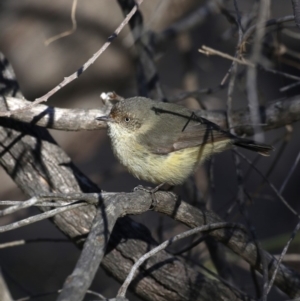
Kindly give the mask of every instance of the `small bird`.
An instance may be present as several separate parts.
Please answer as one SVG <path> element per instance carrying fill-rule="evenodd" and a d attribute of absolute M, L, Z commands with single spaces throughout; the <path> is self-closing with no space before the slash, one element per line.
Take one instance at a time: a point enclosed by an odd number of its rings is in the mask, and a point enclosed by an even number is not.
<path fill-rule="evenodd" d="M 267 157 L 273 149 L 270 145 L 259 144 L 251 140 L 238 137 L 222 129 L 217 125 L 201 117 L 196 116 L 194 112 L 182 106 L 171 103 L 159 102 L 143 97 L 136 97 L 117 101 L 113 105 L 109 115 L 95 118 L 101 121 L 106 121 L 108 125 L 108 134 L 111 140 L 114 153 L 124 166 L 137 178 L 156 184 L 166 183 L 173 186 L 181 184 L 194 172 L 198 165 L 202 163 L 212 155 L 228 149 L 234 145 L 257 152 Z"/>

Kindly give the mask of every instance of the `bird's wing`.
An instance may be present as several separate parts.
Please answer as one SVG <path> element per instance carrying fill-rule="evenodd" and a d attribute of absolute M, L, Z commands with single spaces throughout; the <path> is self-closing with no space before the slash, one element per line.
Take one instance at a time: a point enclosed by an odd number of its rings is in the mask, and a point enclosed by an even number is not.
<path fill-rule="evenodd" d="M 228 132 L 222 130 L 215 124 L 203 118 L 196 116 L 191 116 L 190 118 L 186 117 L 180 121 L 177 118 L 176 127 L 174 121 L 171 127 L 167 125 L 169 119 L 163 119 L 155 131 L 146 133 L 148 137 L 143 141 L 148 141 L 147 146 L 152 153 L 165 155 L 171 152 L 177 151 L 182 149 L 194 147 L 226 140 L 231 139 L 232 135 Z M 169 129 L 168 134 L 163 135 L 158 129 L 164 127 Z"/>
<path fill-rule="evenodd" d="M 194 122 L 186 126 L 186 127 L 180 134 L 177 140 L 173 145 L 174 151 L 186 148 L 200 146 L 230 139 L 231 138 L 231 134 L 227 132 L 220 129 L 216 124 L 212 123 L 205 119 L 201 119 L 201 122 Z"/>

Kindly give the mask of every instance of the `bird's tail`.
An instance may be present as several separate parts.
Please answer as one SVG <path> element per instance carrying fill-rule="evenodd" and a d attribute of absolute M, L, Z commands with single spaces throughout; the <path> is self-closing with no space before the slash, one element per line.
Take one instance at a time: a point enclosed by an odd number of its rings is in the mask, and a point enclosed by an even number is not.
<path fill-rule="evenodd" d="M 265 156 L 269 156 L 271 151 L 274 149 L 273 147 L 269 145 L 256 143 L 255 141 L 247 139 L 239 138 L 237 138 L 234 142 L 233 144 L 240 147 L 253 151 L 257 152 L 262 155 Z"/>

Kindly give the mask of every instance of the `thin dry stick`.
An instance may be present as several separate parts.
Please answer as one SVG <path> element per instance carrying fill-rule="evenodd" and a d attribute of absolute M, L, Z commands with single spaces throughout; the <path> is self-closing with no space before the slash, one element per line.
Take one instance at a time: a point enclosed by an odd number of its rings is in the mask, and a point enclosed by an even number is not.
<path fill-rule="evenodd" d="M 72 8 L 71 13 L 72 27 L 73 28 L 69 30 L 61 33 L 50 38 L 45 41 L 44 44 L 47 46 L 56 40 L 61 39 L 59 38 L 65 37 L 72 34 L 77 28 L 77 24 L 75 15 L 76 11 L 77 4 L 78 0 L 73 0 Z"/>
<path fill-rule="evenodd" d="M 236 150 L 232 150 L 235 152 L 241 157 L 259 174 L 260 174 L 265 181 L 274 192 L 277 196 L 288 209 L 296 216 L 300 219 L 300 215 L 298 213 L 285 199 L 280 193 L 270 180 L 264 176 L 256 166 L 252 164 L 252 163 L 248 158 L 238 151 Z"/>
<path fill-rule="evenodd" d="M 236 20 L 240 31 L 241 31 L 242 34 L 244 31 L 242 24 L 242 20 L 240 12 L 238 6 L 237 0 L 235 0 L 233 1 L 235 10 L 237 17 L 236 15 Z"/>
<path fill-rule="evenodd" d="M 269 293 L 272 287 L 274 282 L 279 268 L 281 263 L 282 262 L 285 255 L 292 241 L 298 232 L 300 228 L 300 223 L 299 221 L 295 228 L 290 238 L 286 244 L 286 245 L 283 250 L 277 262 L 277 264 L 272 276 L 272 277 L 267 288 L 266 294 L 270 294 Z"/>
<path fill-rule="evenodd" d="M 70 205 L 48 211 L 38 215 L 21 220 L 17 222 L 16 222 L 3 226 L 0 227 L 0 233 L 1 233 L 15 229 L 46 219 L 47 219 L 63 212 L 74 209 L 79 207 L 89 205 L 86 203 L 78 203 L 76 204 Z"/>
<path fill-rule="evenodd" d="M 38 239 L 22 240 L 18 240 L 4 243 L 0 244 L 0 249 L 8 248 L 13 247 L 24 245 L 32 243 L 49 242 L 53 242 L 58 243 L 56 242 L 63 243 L 70 243 L 70 240 L 66 239 L 58 239 L 44 238 L 40 238 Z"/>
<path fill-rule="evenodd" d="M 227 100 L 227 117 L 228 129 L 229 127 L 231 133 L 236 134 L 234 128 L 232 117 L 233 110 L 232 107 L 232 97 L 234 90 L 235 82 L 238 69 L 238 65 L 239 61 L 240 61 L 244 62 L 238 58 L 241 56 L 241 48 L 237 48 L 237 50 L 235 54 L 235 57 L 233 57 L 231 68 L 231 75 L 228 87 Z M 239 34 L 238 45 L 242 39 L 243 34 L 240 22 L 239 23 Z M 238 14 L 240 13 L 239 12 L 237 8 L 237 4 L 235 2 L 236 9 Z M 237 163 L 238 159 L 236 159 Z"/>
<path fill-rule="evenodd" d="M 62 207 L 64 206 L 73 204 L 75 202 L 65 203 L 67 202 L 62 203 L 46 202 L 39 202 L 35 204 L 30 205 L 32 206 L 45 207 Z M 0 201 L 0 206 L 16 206 L 21 205 L 25 202 L 23 201 L 12 201 L 9 200 L 5 201 Z M 24 208 L 23 206 L 22 209 Z M 19 209 L 21 209 L 20 207 Z M 1 210 L 0 212 L 1 214 Z"/>
<path fill-rule="evenodd" d="M 1 211 L 0 212 L 0 217 L 6 215 L 11 214 L 19 210 L 27 208 L 35 205 L 39 206 L 41 201 L 49 199 L 54 200 L 59 200 L 63 201 L 70 200 L 70 201 L 79 200 L 85 201 L 90 204 L 98 204 L 100 199 L 105 195 L 111 195 L 111 193 L 103 193 L 99 194 L 95 193 L 90 193 L 84 194 L 80 193 L 70 194 L 55 193 L 51 194 L 33 197 L 26 201 L 0 201 L 0 205 L 14 205 L 10 207 Z M 57 204 L 49 202 L 45 202 L 40 206 L 45 206 L 46 205 L 52 207 L 60 207 L 73 204 L 74 202 L 67 203 L 65 202 Z"/>
<path fill-rule="evenodd" d="M 300 82 L 295 82 L 297 83 L 293 83 L 285 86 L 279 89 L 280 92 L 282 93 L 287 91 L 300 85 Z"/>
<path fill-rule="evenodd" d="M 246 88 L 248 97 L 248 104 L 250 116 L 252 123 L 256 125 L 253 126 L 255 140 L 259 141 L 263 141 L 264 139 L 263 133 L 261 132 L 261 128 L 258 124 L 262 121 L 260 119 L 259 108 L 259 102 L 257 88 L 257 72 L 256 68 L 247 68 L 246 84 Z M 257 23 L 252 53 L 251 60 L 256 66 L 260 62 L 261 58 L 262 43 L 265 33 L 265 26 L 261 27 L 260 25 L 265 23 L 269 14 L 270 8 L 270 0 L 262 0 L 260 2 Z"/>
<path fill-rule="evenodd" d="M 211 55 L 217 55 L 221 57 L 229 60 L 234 61 L 242 65 L 245 65 L 251 67 L 256 68 L 257 66 L 249 61 L 249 60 L 244 59 L 242 60 L 237 58 L 230 55 L 214 49 L 203 45 L 201 49 L 199 49 L 199 52 L 204 54 L 208 56 Z M 262 68 L 264 71 L 272 73 L 283 76 L 287 78 L 295 80 L 300 81 L 300 77 L 296 76 L 283 72 L 272 69 L 266 67 L 262 67 Z"/>
<path fill-rule="evenodd" d="M 241 227 L 243 226 L 237 224 L 224 222 L 219 222 L 221 223 L 215 223 L 213 224 L 200 226 L 195 228 L 176 235 L 170 239 L 167 240 L 147 253 L 145 254 L 133 265 L 131 270 L 118 292 L 118 297 L 125 297 L 127 289 L 131 282 L 138 268 L 148 259 L 159 252 L 165 249 L 170 245 L 178 240 L 182 239 L 197 233 L 201 232 L 214 230 L 222 228 L 240 228 L 244 230 L 245 231 L 244 227 Z"/>
<path fill-rule="evenodd" d="M 16 114 L 23 111 L 31 108 L 36 105 L 40 103 L 45 102 L 53 95 L 62 88 L 80 76 L 89 66 L 93 64 L 96 60 L 108 47 L 111 43 L 119 34 L 135 13 L 137 11 L 138 7 L 144 0 L 137 0 L 136 3 L 137 3 L 115 31 L 108 39 L 106 43 L 89 59 L 86 63 L 75 72 L 69 76 L 65 77 L 63 81 L 51 90 L 41 97 L 36 99 L 29 105 L 24 106 L 23 108 L 11 111 L 0 112 L 0 117 L 9 117 L 13 114 Z"/>
<path fill-rule="evenodd" d="M 287 176 L 284 181 L 281 187 L 280 188 L 279 193 L 280 191 L 281 195 L 284 190 L 289 180 L 296 168 L 299 162 L 300 158 L 300 152 L 299 152 L 295 161 Z"/>
<path fill-rule="evenodd" d="M 112 196 L 117 194 L 119 193 L 111 192 L 102 192 L 100 193 L 78 193 L 64 194 L 56 193 L 45 195 L 38 196 L 35 198 L 38 198 L 38 203 L 34 202 L 30 202 L 33 198 L 27 201 L 9 201 L 11 200 L 0 201 L 0 206 L 18 206 L 22 209 L 31 206 L 39 206 L 46 207 L 44 206 L 56 207 L 60 207 L 72 204 L 75 202 L 71 202 L 67 203 L 66 200 L 72 201 L 76 200 L 76 201 L 80 200 L 81 201 L 86 201 L 87 203 L 97 205 L 101 199 L 105 196 Z M 39 203 L 39 201 L 44 200 L 48 200 L 46 199 L 57 200 L 61 200 L 62 202 L 63 203 L 43 202 Z M 20 206 L 28 201 L 29 206 Z"/>
<path fill-rule="evenodd" d="M 286 35 L 291 38 L 294 39 L 298 39 L 296 40 L 300 39 L 300 34 L 298 30 L 298 32 L 292 31 L 293 30 L 287 28 L 283 28 L 281 31 L 282 34 Z"/>
<path fill-rule="evenodd" d="M 241 166 L 241 162 L 240 159 L 236 153 L 233 153 L 233 158 L 236 168 L 236 174 L 238 186 L 238 190 L 236 200 L 239 206 L 240 211 L 245 220 L 252 235 L 255 243 L 257 247 L 262 264 L 263 273 L 263 277 L 264 283 L 268 283 L 268 273 L 266 260 L 259 244 L 256 238 L 254 228 L 250 220 L 248 212 L 246 208 L 245 209 L 244 177 Z M 234 89 L 235 82 L 238 69 L 238 61 L 233 61 L 231 67 L 231 75 L 228 87 L 227 102 L 227 121 L 229 129 L 232 134 L 236 134 L 233 127 L 232 112 L 232 100 Z M 238 46 L 243 38 L 243 33 L 240 22 L 239 24 L 239 33 Z M 241 56 L 241 52 L 242 48 L 237 47 L 237 50 L 235 54 L 235 58 L 239 58 Z M 254 284 L 256 284 L 256 275 L 257 274 L 253 273 Z M 235 4 L 238 16 L 239 14 L 236 2 Z M 260 291 L 258 286 L 256 286 L 258 292 Z M 230 75 L 230 72 L 226 73 Z"/>
<path fill-rule="evenodd" d="M 0 249 L 2 249 L 12 247 L 23 245 L 27 242 L 24 240 L 16 240 L 18 241 L 14 241 L 0 244 Z"/>
<path fill-rule="evenodd" d="M 291 262 L 298 263 L 300 262 L 300 254 L 290 253 L 288 254 L 286 254 L 283 259 L 283 262 L 288 262 L 293 263 Z M 281 254 L 277 255 L 274 255 L 274 257 L 278 260 L 280 258 Z"/>
<path fill-rule="evenodd" d="M 15 212 L 22 209 L 27 208 L 34 205 L 41 200 L 42 199 L 40 199 L 36 197 L 32 197 L 32 198 L 26 201 L 24 201 L 19 204 L 10 207 L 0 211 L 0 217 L 3 216 L 14 213 Z"/>
<path fill-rule="evenodd" d="M 267 27 L 287 22 L 294 21 L 294 15 L 287 15 L 287 16 L 276 18 L 278 19 L 271 19 L 261 24 L 256 24 L 250 27 L 245 33 L 242 41 L 240 46 L 239 44 L 239 47 L 247 42 L 247 41 L 250 37 L 255 31 L 256 28 Z"/>
<path fill-rule="evenodd" d="M 199 52 L 204 54 L 208 56 L 211 55 L 217 55 L 221 57 L 225 58 L 229 60 L 234 61 L 242 65 L 250 66 L 251 67 L 255 67 L 255 65 L 249 61 L 244 59 L 242 60 L 236 57 L 234 57 L 230 55 L 214 49 L 203 45 L 201 49 L 198 50 Z"/>

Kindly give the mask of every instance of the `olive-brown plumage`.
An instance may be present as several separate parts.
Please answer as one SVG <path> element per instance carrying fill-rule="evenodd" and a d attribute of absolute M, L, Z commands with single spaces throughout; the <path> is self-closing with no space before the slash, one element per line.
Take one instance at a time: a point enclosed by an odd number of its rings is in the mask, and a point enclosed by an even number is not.
<path fill-rule="evenodd" d="M 183 183 L 190 174 L 194 171 L 197 166 L 213 154 L 227 149 L 234 145 L 240 146 L 257 152 L 263 155 L 268 155 L 273 147 L 263 144 L 259 144 L 251 140 L 237 137 L 226 131 L 222 130 L 215 124 L 203 118 L 197 116 L 190 110 L 182 106 L 170 103 L 158 102 L 142 97 L 137 97 L 119 101 L 114 104 L 109 115 L 96 118 L 99 120 L 103 120 L 107 121 L 109 130 L 108 133 L 111 139 L 113 150 L 115 154 L 124 166 L 136 177 L 156 184 L 167 183 L 171 185 L 177 185 Z"/>

